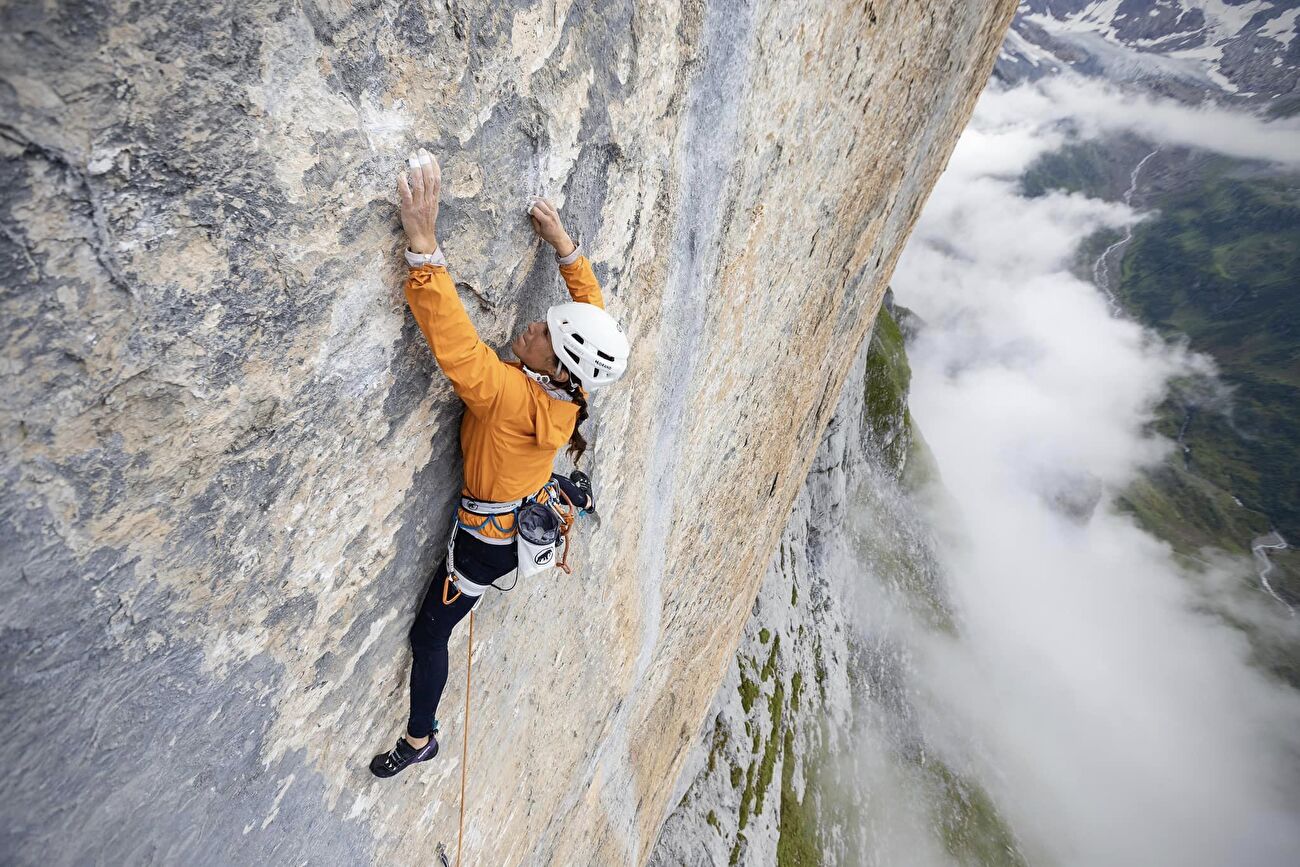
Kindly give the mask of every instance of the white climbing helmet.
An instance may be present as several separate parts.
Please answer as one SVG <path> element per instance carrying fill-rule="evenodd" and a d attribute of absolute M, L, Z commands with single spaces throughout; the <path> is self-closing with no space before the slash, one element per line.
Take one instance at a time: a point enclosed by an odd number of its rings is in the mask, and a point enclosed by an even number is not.
<path fill-rule="evenodd" d="M 616 382 L 625 372 L 630 351 L 629 341 L 615 319 L 600 307 L 582 302 L 568 302 L 550 307 L 547 312 L 547 323 L 553 349 L 558 359 L 579 381 L 588 391 Z"/>

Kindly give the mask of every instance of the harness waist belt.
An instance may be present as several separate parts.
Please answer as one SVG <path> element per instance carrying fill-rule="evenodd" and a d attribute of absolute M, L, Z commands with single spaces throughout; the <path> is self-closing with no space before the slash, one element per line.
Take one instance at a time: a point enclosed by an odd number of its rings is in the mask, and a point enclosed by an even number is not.
<path fill-rule="evenodd" d="M 461 497 L 461 507 L 472 513 L 480 515 L 499 515 L 513 512 L 523 504 L 523 498 L 505 502 L 495 502 L 478 500 L 466 497 Z"/>

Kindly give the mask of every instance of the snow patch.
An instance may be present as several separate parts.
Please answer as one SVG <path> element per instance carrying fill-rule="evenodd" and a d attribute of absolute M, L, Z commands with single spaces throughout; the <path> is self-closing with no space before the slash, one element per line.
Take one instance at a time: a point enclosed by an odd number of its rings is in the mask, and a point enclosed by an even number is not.
<path fill-rule="evenodd" d="M 1265 23 L 1257 32 L 1261 36 L 1269 38 L 1279 42 L 1284 46 L 1288 46 L 1294 36 L 1297 18 L 1300 14 L 1300 6 L 1283 12 L 1278 16 Z"/>

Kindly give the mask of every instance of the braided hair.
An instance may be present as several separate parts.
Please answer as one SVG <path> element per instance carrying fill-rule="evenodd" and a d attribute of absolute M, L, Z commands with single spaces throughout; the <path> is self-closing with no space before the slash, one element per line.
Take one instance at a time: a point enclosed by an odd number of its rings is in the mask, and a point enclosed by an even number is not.
<path fill-rule="evenodd" d="M 566 370 L 569 374 L 567 380 L 559 384 L 563 387 L 568 395 L 578 407 L 578 413 L 573 432 L 569 441 L 567 452 L 572 461 L 576 465 L 584 453 L 588 444 L 578 427 L 588 418 L 588 405 L 577 378 L 560 363 L 559 367 Z"/>

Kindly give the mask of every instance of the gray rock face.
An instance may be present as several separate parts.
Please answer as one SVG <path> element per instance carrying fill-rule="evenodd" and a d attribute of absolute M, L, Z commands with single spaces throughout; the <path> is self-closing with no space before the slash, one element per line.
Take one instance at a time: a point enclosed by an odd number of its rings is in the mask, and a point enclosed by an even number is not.
<path fill-rule="evenodd" d="M 986 77 L 1014 4 L 921 1 L 875 4 L 460 2 L 427 6 L 381 0 L 358 7 L 324 3 L 6 4 L 0 8 L 0 297 L 5 319 L 0 520 L 4 850 L 12 863 L 429 863 L 436 842 L 456 843 L 466 630 L 452 640 L 453 678 L 440 711 L 448 741 L 439 760 L 379 783 L 364 766 L 396 737 L 405 713 L 406 629 L 440 553 L 460 479 L 459 406 L 404 307 L 393 177 L 410 148 L 423 143 L 442 157 L 446 182 L 440 234 L 471 318 L 494 347 L 563 295 L 552 261 L 533 239 L 521 205 L 533 191 L 552 196 L 585 246 L 638 353 L 626 381 L 594 400 L 587 463 L 603 500 L 601 531 L 583 530 L 575 576 L 536 579 L 478 609 L 465 851 L 466 863 L 639 863 L 648 856 L 686 752 L 730 659 L 766 564 L 902 244 Z"/>

